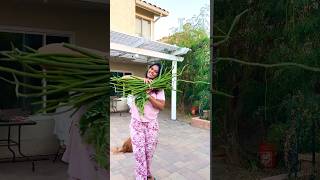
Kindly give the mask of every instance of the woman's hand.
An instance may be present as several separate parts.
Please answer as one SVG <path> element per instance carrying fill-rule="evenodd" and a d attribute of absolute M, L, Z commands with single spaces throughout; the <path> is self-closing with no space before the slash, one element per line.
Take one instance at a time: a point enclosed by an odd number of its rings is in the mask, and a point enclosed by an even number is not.
<path fill-rule="evenodd" d="M 149 84 L 152 83 L 153 80 L 148 78 L 144 78 L 143 80 L 145 84 Z"/>
<path fill-rule="evenodd" d="M 152 89 L 148 89 L 146 90 L 147 96 L 148 101 L 149 100 L 151 96 L 150 94 L 152 91 Z"/>

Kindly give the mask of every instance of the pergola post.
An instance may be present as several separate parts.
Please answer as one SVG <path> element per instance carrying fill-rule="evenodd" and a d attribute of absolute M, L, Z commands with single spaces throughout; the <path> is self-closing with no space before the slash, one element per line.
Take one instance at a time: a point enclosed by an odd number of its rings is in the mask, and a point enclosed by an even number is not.
<path fill-rule="evenodd" d="M 177 119 L 176 116 L 176 98 L 177 82 L 177 61 L 172 61 L 172 84 L 171 101 L 171 120 L 175 120 Z"/>

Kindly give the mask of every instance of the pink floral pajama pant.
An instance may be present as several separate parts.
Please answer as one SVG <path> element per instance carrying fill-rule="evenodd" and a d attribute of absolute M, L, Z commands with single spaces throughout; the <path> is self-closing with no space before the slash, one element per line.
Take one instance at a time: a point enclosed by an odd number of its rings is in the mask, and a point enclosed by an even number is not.
<path fill-rule="evenodd" d="M 147 177 L 152 175 L 150 171 L 151 167 L 151 161 L 156 148 L 158 142 L 159 126 L 158 122 L 157 120 L 153 120 L 149 122 L 141 122 L 141 121 L 134 118 L 131 119 L 130 128 L 130 134 L 132 142 L 133 152 L 135 159 L 135 170 L 136 180 L 147 180 Z"/>

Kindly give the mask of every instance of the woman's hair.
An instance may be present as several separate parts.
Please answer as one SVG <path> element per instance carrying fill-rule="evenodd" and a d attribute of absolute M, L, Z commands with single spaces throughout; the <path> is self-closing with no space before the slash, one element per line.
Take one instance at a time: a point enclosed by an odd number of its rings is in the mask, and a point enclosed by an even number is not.
<path fill-rule="evenodd" d="M 155 79 L 156 78 L 161 74 L 162 70 L 162 65 L 159 63 L 155 63 L 151 65 L 150 65 L 148 69 L 145 74 L 145 77 L 148 78 L 147 76 L 148 72 L 149 69 L 154 66 L 158 66 L 159 69 L 156 77 L 152 78 Z"/>

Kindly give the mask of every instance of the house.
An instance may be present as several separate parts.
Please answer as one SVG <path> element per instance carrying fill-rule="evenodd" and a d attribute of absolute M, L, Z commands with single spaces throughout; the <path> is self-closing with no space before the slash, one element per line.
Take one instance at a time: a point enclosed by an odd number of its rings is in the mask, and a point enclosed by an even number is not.
<path fill-rule="evenodd" d="M 106 52 L 108 48 L 108 30 L 106 23 L 108 19 L 107 10 L 109 5 L 106 0 L 30 0 L 26 1 L 16 0 L 11 1 L 5 1 L 1 2 L 0 11 L 0 51 L 5 50 L 11 50 L 10 42 L 22 50 L 24 45 L 37 49 L 45 45 L 53 43 L 67 42 L 88 48 Z M 54 128 L 54 119 L 50 116 L 32 116 L 30 117 L 38 123 L 34 126 L 22 127 L 21 145 L 21 149 L 25 155 L 55 154 L 59 143 L 56 136 L 53 134 Z M 0 109 L 24 108 L 30 106 L 30 101 L 23 99 L 16 99 L 14 91 L 14 87 L 0 80 L 0 92 L 1 96 Z M 12 156 L 11 152 L 4 146 L 0 146 L 0 158 Z M 0 139 L 6 139 L 8 131 L 6 127 L 0 127 Z M 17 139 L 17 129 L 11 127 L 12 135 Z M 32 81 L 39 84 L 39 81 L 28 79 L 26 77 L 25 81 Z"/>
<path fill-rule="evenodd" d="M 154 40 L 154 26 L 159 18 L 168 16 L 169 12 L 161 8 L 141 0 L 110 0 L 110 28 L 111 32 L 117 32 L 139 37 L 143 37 L 147 40 Z M 128 58 L 123 58 L 120 60 L 115 56 L 111 58 L 110 65 L 111 71 L 114 72 L 131 73 L 138 76 L 144 76 L 147 67 L 145 62 L 141 63 L 133 62 Z"/>
<path fill-rule="evenodd" d="M 149 64 L 162 60 L 172 61 L 173 76 L 172 83 L 173 89 L 171 95 L 171 119 L 176 119 L 176 79 L 175 75 L 177 70 L 177 62 L 183 61 L 183 57 L 179 56 L 186 54 L 189 50 L 189 49 L 159 42 L 154 40 L 154 33 L 155 23 L 161 18 L 169 15 L 169 11 L 155 5 L 142 0 L 110 0 L 110 11 L 111 15 L 110 20 L 110 68 L 114 76 L 121 76 L 131 74 L 142 77 L 143 78 Z M 127 110 L 127 107 L 125 98 L 117 98 L 116 101 L 111 103 L 112 110 Z"/>

